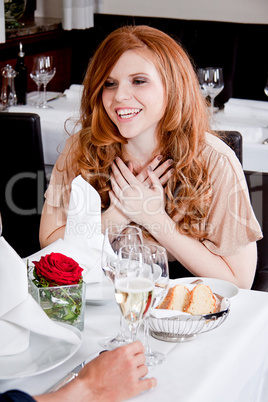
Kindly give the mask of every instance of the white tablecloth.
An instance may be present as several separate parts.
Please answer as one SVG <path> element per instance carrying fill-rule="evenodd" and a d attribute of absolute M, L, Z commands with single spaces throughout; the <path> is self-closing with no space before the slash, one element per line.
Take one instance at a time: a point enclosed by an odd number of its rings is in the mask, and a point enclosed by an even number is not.
<path fill-rule="evenodd" d="M 268 386 L 267 382 L 268 366 L 268 293 L 244 290 L 240 290 L 239 294 L 231 299 L 231 311 L 225 322 L 219 327 L 212 331 L 198 336 L 192 341 L 177 344 L 159 341 L 152 338 L 150 340 L 152 348 L 168 354 L 166 360 L 163 364 L 151 369 L 149 375 L 157 377 L 158 383 L 157 388 L 132 399 L 138 402 L 146 401 L 159 402 L 168 401 L 199 402 L 263 402 L 268 400 Z M 86 308 L 85 329 L 83 335 L 83 342 L 79 350 L 70 360 L 49 372 L 32 377 L 7 381 L 0 381 L 0 392 L 14 387 L 35 394 L 44 392 L 73 368 L 86 358 L 96 356 L 101 349 L 98 342 L 105 337 L 114 335 L 119 325 L 119 311 L 115 301 L 111 300 L 99 305 L 87 304 Z"/>
<path fill-rule="evenodd" d="M 242 134 L 243 140 L 243 170 L 268 172 L 268 145 L 264 145 L 262 142 L 268 138 L 268 102 L 260 101 L 255 101 L 243 99 L 237 99 L 231 98 L 225 105 L 224 110 L 216 112 L 213 118 L 212 125 L 213 129 L 218 130 L 225 130 L 238 131 Z"/>

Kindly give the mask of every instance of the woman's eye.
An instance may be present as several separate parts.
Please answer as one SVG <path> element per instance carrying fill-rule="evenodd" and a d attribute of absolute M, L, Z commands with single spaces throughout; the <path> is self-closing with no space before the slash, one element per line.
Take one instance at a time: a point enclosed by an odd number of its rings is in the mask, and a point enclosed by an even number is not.
<path fill-rule="evenodd" d="M 136 78 L 138 79 L 133 80 L 133 84 L 136 85 L 141 85 L 145 83 L 147 81 L 145 80 L 140 78 Z"/>
<path fill-rule="evenodd" d="M 111 81 L 106 81 L 104 84 L 104 88 L 110 88 L 116 85 L 115 84 L 115 83 Z"/>

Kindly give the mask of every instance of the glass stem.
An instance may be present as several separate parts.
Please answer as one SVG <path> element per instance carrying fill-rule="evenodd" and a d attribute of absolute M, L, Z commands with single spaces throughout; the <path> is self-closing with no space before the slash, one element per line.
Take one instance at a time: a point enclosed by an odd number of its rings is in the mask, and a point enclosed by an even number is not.
<path fill-rule="evenodd" d="M 211 97 L 211 119 L 213 119 L 214 109 L 214 97 Z"/>
<path fill-rule="evenodd" d="M 151 351 L 149 344 L 149 318 L 147 315 L 144 320 L 144 339 L 145 353 L 150 355 Z"/>
<path fill-rule="evenodd" d="M 43 107 L 46 107 L 47 105 L 47 99 L 46 88 L 47 84 L 44 84 L 44 98 Z"/>
<path fill-rule="evenodd" d="M 129 326 L 130 331 L 131 335 L 131 338 L 132 342 L 133 342 L 137 340 L 137 334 L 139 326 L 139 325 L 132 323 Z"/>
<path fill-rule="evenodd" d="M 40 90 L 41 85 L 39 85 L 41 84 L 37 85 L 38 96 L 37 101 L 37 108 L 41 107 L 40 106 L 41 101 L 40 96 L 41 95 Z"/>

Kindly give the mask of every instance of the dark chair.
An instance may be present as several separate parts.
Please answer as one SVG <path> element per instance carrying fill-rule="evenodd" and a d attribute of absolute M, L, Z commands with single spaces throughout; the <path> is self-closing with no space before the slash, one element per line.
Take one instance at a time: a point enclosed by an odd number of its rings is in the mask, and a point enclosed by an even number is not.
<path fill-rule="evenodd" d="M 243 167 L 243 142 L 241 133 L 236 131 L 216 131 L 220 136 L 223 141 L 225 142 L 233 149 L 242 165 Z"/>
<path fill-rule="evenodd" d="M 257 268 L 254 281 L 252 288 L 253 290 L 268 291 L 268 173 L 262 172 L 247 172 L 246 170 L 245 174 L 247 181 L 250 196 L 252 205 L 256 216 L 262 228 L 263 234 L 263 238 L 257 242 L 258 256 Z"/>
<path fill-rule="evenodd" d="M 40 249 L 39 240 L 39 232 L 40 218 L 44 200 L 44 193 L 47 186 L 45 174 L 41 132 L 40 119 L 39 115 L 30 113 L 18 113 L 0 112 L 0 119 L 0 209 L 2 217 L 3 227 L 3 235 L 8 243 L 14 248 L 21 257 L 25 257 L 35 252 Z"/>

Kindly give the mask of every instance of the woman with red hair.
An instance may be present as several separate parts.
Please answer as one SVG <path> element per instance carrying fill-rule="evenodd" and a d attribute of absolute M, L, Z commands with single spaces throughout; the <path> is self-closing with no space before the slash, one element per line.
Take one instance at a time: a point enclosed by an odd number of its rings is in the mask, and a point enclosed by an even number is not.
<path fill-rule="evenodd" d="M 187 54 L 177 42 L 165 33 L 147 26 L 125 26 L 114 31 L 101 43 L 88 67 L 84 81 L 81 105 L 80 130 L 68 139 L 64 150 L 54 168 L 41 219 L 40 234 L 41 246 L 45 246 L 64 235 L 72 179 L 80 175 L 96 189 L 101 197 L 103 231 L 110 224 L 138 224 L 143 230 L 144 238 L 158 242 L 167 249 L 173 278 L 191 275 L 224 279 L 244 288 L 250 288 L 254 278 L 257 257 L 256 241 L 262 237 L 260 227 L 253 213 L 241 164 L 232 150 L 210 130 L 207 106 L 201 93 L 195 71 Z"/>

